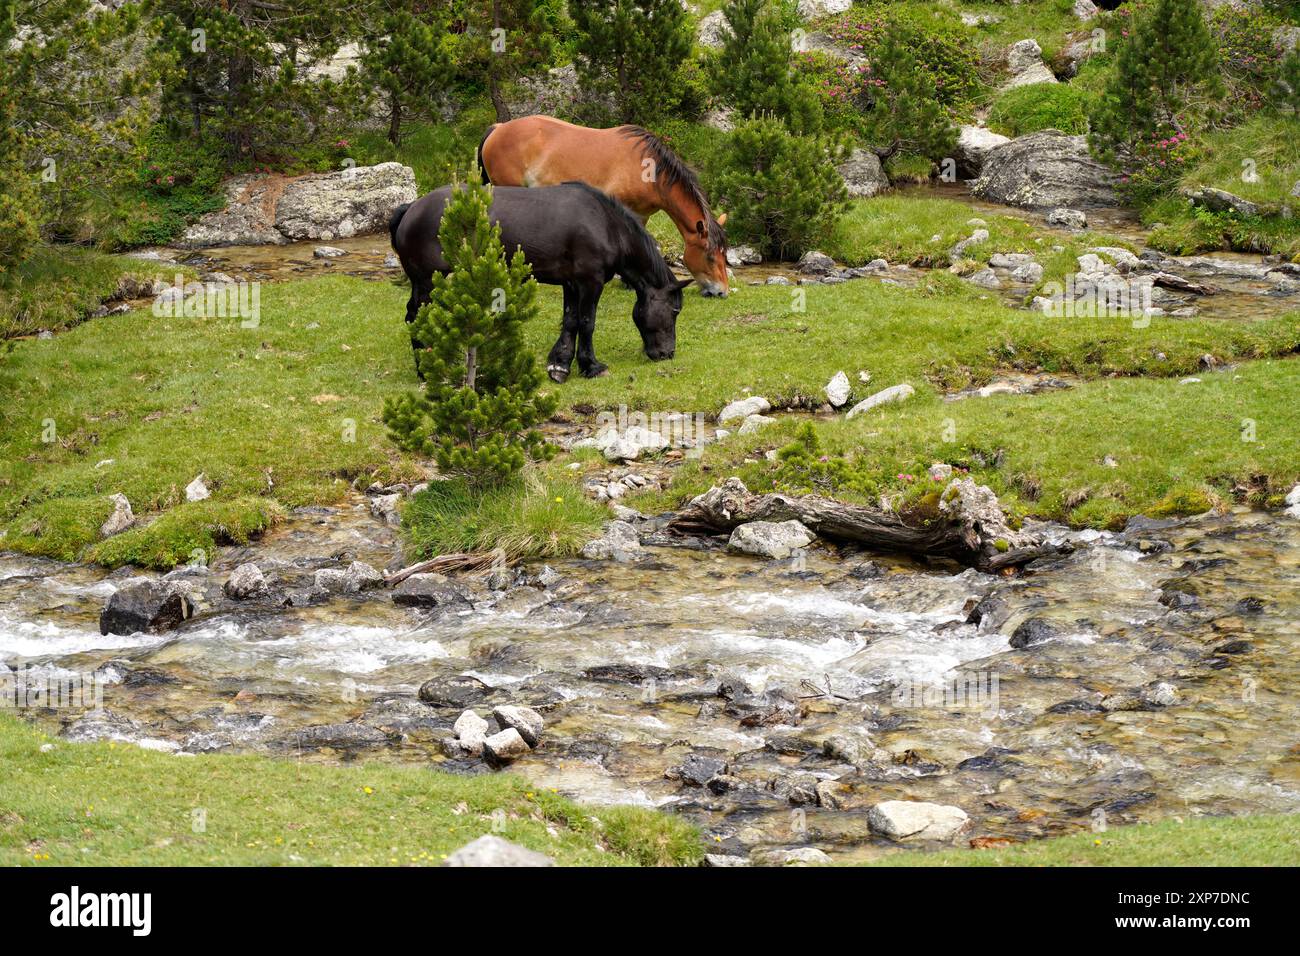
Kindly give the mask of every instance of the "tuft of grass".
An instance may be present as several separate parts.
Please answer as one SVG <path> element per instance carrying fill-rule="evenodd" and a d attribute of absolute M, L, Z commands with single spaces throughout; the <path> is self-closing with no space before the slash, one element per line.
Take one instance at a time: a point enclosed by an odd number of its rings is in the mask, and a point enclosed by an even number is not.
<path fill-rule="evenodd" d="M 412 552 L 421 557 L 458 552 L 503 549 L 508 557 L 557 557 L 575 554 L 585 542 L 598 535 L 603 522 L 609 518 L 608 511 L 585 496 L 577 482 L 566 477 L 548 476 L 539 467 L 528 470 L 518 482 L 476 490 L 460 479 L 432 482 L 426 490 L 413 497 L 403 512 L 403 523 Z"/>
<path fill-rule="evenodd" d="M 122 276 L 146 272 L 145 263 L 102 253 L 84 247 L 41 245 L 35 247 L 30 256 L 0 283 L 0 340 L 34 334 L 41 330 L 57 331 L 77 324 L 115 292 Z"/>
<path fill-rule="evenodd" d="M 560 865 L 607 866 L 694 865 L 703 853 L 699 833 L 686 821 L 641 808 L 583 808 L 553 792 L 539 791 L 514 774 L 456 776 L 421 767 L 378 765 L 328 766 L 257 756 L 203 755 L 184 759 L 117 743 L 73 744 L 52 739 L 12 715 L 0 714 L 0 760 L 5 767 L 5 786 L 0 795 L 0 865 L 97 866 L 436 865 L 461 846 L 490 832 L 551 857 Z"/>
<path fill-rule="evenodd" d="M 147 524 L 129 529 L 92 547 L 85 555 L 86 559 L 108 567 L 117 567 L 128 564 L 165 571 L 187 562 L 207 563 L 218 544 L 245 544 L 253 537 L 265 531 L 284 517 L 283 509 L 274 501 L 265 497 L 244 496 L 231 500 L 187 502 L 165 512 Z"/>
<path fill-rule="evenodd" d="M 1300 852 L 1300 815 L 1262 815 L 1238 817 L 1198 817 L 1116 828 L 1103 833 L 1086 832 L 999 848 L 946 850 L 937 852 L 912 852 L 900 850 L 865 864 L 873 866 L 981 867 L 994 866 L 1144 866 L 1157 867 L 1200 866 L 1293 866 Z"/>
<path fill-rule="evenodd" d="M 1087 107 L 1090 101 L 1085 93 L 1067 84 L 1038 83 L 1014 88 L 1001 93 L 993 103 L 988 120 L 988 127 L 998 133 L 1014 138 L 1047 129 L 1055 129 L 1071 135 L 1086 134 L 1088 126 Z"/>

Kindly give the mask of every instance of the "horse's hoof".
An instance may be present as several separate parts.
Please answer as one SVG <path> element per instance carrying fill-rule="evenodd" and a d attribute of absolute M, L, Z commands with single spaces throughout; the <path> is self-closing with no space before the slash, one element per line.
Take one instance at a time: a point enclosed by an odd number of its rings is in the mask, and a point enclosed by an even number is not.
<path fill-rule="evenodd" d="M 598 364 L 588 369 L 582 371 L 583 376 L 587 378 L 592 378 L 608 376 L 609 372 L 608 367 L 602 364 Z"/>
<path fill-rule="evenodd" d="M 547 367 L 547 373 L 551 380 L 558 384 L 563 384 L 567 379 L 569 375 L 569 370 L 561 366 L 553 365 Z"/>

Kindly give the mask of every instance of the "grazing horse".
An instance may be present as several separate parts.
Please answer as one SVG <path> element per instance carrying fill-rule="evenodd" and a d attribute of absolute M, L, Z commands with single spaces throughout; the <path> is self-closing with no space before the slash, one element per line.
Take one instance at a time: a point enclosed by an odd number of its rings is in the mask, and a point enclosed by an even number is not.
<path fill-rule="evenodd" d="M 596 359 L 593 342 L 596 312 L 605 284 L 616 275 L 624 279 L 637 295 L 632 317 L 641 335 L 646 356 L 653 360 L 671 359 L 675 351 L 675 323 L 682 306 L 682 289 L 693 280 L 678 280 L 640 220 L 618 201 L 585 184 L 575 182 L 539 189 L 493 186 L 490 219 L 499 226 L 507 256 L 521 249 L 537 281 L 564 287 L 562 331 L 547 359 L 547 373 L 557 384 L 567 380 L 576 344 L 579 369 L 586 378 L 605 374 L 608 368 Z M 445 186 L 395 210 L 389 224 L 392 245 L 412 286 L 405 320 L 412 324 L 421 306 L 430 300 L 433 273 L 450 271 L 437 237 L 443 211 L 454 187 Z"/>
<path fill-rule="evenodd" d="M 726 296 L 729 286 L 726 255 L 725 214 L 714 219 L 695 173 L 655 135 L 635 125 L 596 130 L 571 124 L 548 116 L 534 115 L 491 126 L 478 146 L 478 162 L 485 184 L 536 187 L 571 181 L 582 181 L 620 200 L 644 221 L 655 212 L 663 209 L 677 227 L 685 243 L 684 262 L 705 295 Z"/>

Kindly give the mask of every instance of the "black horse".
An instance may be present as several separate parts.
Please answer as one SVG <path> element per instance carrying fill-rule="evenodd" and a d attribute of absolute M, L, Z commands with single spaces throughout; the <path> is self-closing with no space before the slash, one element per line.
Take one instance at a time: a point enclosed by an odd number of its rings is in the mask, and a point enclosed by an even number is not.
<path fill-rule="evenodd" d="M 682 291 L 692 280 L 678 280 L 640 220 L 625 205 L 584 183 L 571 182 L 549 187 L 534 188 L 494 186 L 490 217 L 500 228 L 507 256 L 521 248 L 537 281 L 564 287 L 564 310 L 561 334 L 548 357 L 548 375 L 558 383 L 568 379 L 576 342 L 579 368 L 584 377 L 604 375 L 608 368 L 595 358 L 593 339 L 597 306 L 606 283 L 617 274 L 637 293 L 632 317 L 642 337 L 645 354 L 652 360 L 671 359 L 675 351 L 675 323 L 682 306 Z M 437 237 L 443 210 L 454 188 L 448 185 L 394 211 L 389 223 L 392 245 L 412 286 L 405 321 L 413 322 L 421 306 L 429 301 L 434 271 L 445 275 L 449 270 Z"/>

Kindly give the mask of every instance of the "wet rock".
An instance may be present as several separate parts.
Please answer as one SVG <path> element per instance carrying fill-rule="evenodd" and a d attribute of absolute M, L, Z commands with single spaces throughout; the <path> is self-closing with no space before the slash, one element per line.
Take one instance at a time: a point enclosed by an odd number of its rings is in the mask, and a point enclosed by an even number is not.
<path fill-rule="evenodd" d="M 1287 507 L 1283 513 L 1288 516 L 1300 518 L 1300 484 L 1297 484 L 1289 491 L 1284 500 Z"/>
<path fill-rule="evenodd" d="M 648 680 L 664 681 L 676 679 L 682 676 L 680 672 L 667 668 L 651 665 L 616 663 L 612 664 L 598 665 L 583 670 L 584 675 L 591 680 L 613 683 L 641 684 Z"/>
<path fill-rule="evenodd" d="M 771 410 L 771 403 L 763 396 L 751 396 L 746 398 L 733 401 L 724 407 L 717 417 L 717 424 L 722 425 L 737 421 L 741 421 L 752 415 L 765 413 Z"/>
<path fill-rule="evenodd" d="M 966 623 L 975 625 L 986 631 L 996 630 L 1010 617 L 1011 609 L 1005 600 L 999 594 L 989 594 L 982 598 L 969 613 L 966 619 Z"/>
<path fill-rule="evenodd" d="M 826 275 L 832 273 L 836 267 L 833 259 L 824 253 L 814 250 L 810 250 L 802 255 L 796 267 L 798 272 L 805 275 Z"/>
<path fill-rule="evenodd" d="M 399 508 L 402 497 L 400 493 L 379 495 L 371 500 L 370 507 L 371 515 L 388 525 L 395 526 L 400 525 L 400 513 Z"/>
<path fill-rule="evenodd" d="M 487 737 L 483 741 L 483 754 L 485 758 L 494 763 L 506 763 L 525 755 L 530 752 L 530 747 L 517 730 L 513 728 L 509 728 Z"/>
<path fill-rule="evenodd" d="M 728 774 L 719 774 L 708 781 L 706 787 L 712 794 L 719 795 L 733 793 L 748 789 L 744 781 L 739 777 Z"/>
<path fill-rule="evenodd" d="M 715 777 L 727 772 L 727 762 L 720 758 L 699 753 L 691 753 L 683 760 L 682 764 L 665 772 L 670 779 L 676 779 L 689 786 L 705 787 Z"/>
<path fill-rule="evenodd" d="M 1265 602 L 1259 597 L 1249 596 L 1240 600 L 1233 606 L 1236 613 L 1252 615 L 1262 613 L 1266 606 Z"/>
<path fill-rule="evenodd" d="M 823 742 L 823 751 L 827 757 L 850 764 L 859 769 L 870 768 L 875 762 L 876 748 L 865 734 L 857 733 L 832 734 Z"/>
<path fill-rule="evenodd" d="M 1051 622 L 1042 618 L 1030 618 L 1021 623 L 1014 631 L 1009 639 L 1010 647 L 1021 649 L 1046 642 L 1058 636 L 1060 630 Z"/>
<path fill-rule="evenodd" d="M 99 625 L 101 635 L 113 634 L 126 635 L 141 632 L 155 633 L 173 628 L 192 616 L 195 609 L 187 587 L 181 582 L 167 582 L 138 580 L 127 584 L 115 591 L 101 612 Z"/>
<path fill-rule="evenodd" d="M 1178 693 L 1174 686 L 1166 682 L 1159 682 L 1144 690 L 1143 699 L 1152 706 L 1161 707 L 1171 706 L 1178 702 Z"/>
<path fill-rule="evenodd" d="M 140 724 L 131 718 L 105 710 L 89 711 L 62 729 L 59 736 L 73 742 L 91 742 L 108 740 L 125 741 L 137 739 L 140 733 Z"/>
<path fill-rule="evenodd" d="M 476 704 L 481 704 L 492 695 L 493 689 L 477 678 L 466 675 L 433 678 L 421 685 L 418 691 L 418 699 L 430 706 L 467 709 Z"/>
<path fill-rule="evenodd" d="M 800 715 L 797 701 L 781 688 L 772 688 L 759 695 L 738 695 L 729 700 L 723 711 L 730 716 L 738 718 L 742 727 L 762 727 L 780 725 L 793 725 L 799 723 Z"/>
<path fill-rule="evenodd" d="M 346 251 L 337 247 L 327 246 L 316 246 L 313 251 L 313 258 L 326 259 L 341 257 L 347 255 Z"/>
<path fill-rule="evenodd" d="M 1214 649 L 1214 654 L 1219 655 L 1243 654 L 1251 651 L 1253 646 L 1249 641 L 1243 640 L 1235 640 L 1226 643 Z"/>
<path fill-rule="evenodd" d="M 747 857 L 725 854 L 705 854 L 703 865 L 707 867 L 715 868 L 730 867 L 747 867 L 751 865 Z"/>
<path fill-rule="evenodd" d="M 1051 210 L 1046 217 L 1046 222 L 1050 225 L 1055 225 L 1075 229 L 1084 229 L 1087 225 L 1087 218 L 1084 212 L 1074 209 L 1061 207 Z"/>
<path fill-rule="evenodd" d="M 480 717 L 472 710 L 467 709 L 461 713 L 453 725 L 458 744 L 466 753 L 477 756 L 482 753 L 484 741 L 488 735 L 490 727 L 489 722 Z"/>
<path fill-rule="evenodd" d="M 1200 600 L 1196 595 L 1182 590 L 1171 589 L 1163 591 L 1158 602 L 1173 611 L 1188 611 L 1198 609 L 1200 605 Z"/>
<path fill-rule="evenodd" d="M 447 867 L 548 867 L 556 865 L 551 858 L 491 834 L 487 834 L 476 839 L 448 856 L 441 866 Z"/>
<path fill-rule="evenodd" d="M 539 745 L 544 724 L 543 717 L 531 708 L 514 705 L 502 705 L 493 708 L 493 715 L 499 725 L 504 728 L 511 728 L 517 731 L 531 749 Z"/>
<path fill-rule="evenodd" d="M 262 595 L 267 591 L 267 583 L 264 575 L 258 564 L 249 562 L 242 564 L 235 568 L 223 587 L 224 593 L 233 600 L 243 600 Z"/>
<path fill-rule="evenodd" d="M 329 592 L 314 585 L 309 587 L 289 588 L 283 593 L 286 605 L 292 607 L 306 607 L 318 605 L 327 602 L 330 596 Z"/>
<path fill-rule="evenodd" d="M 772 559 L 787 559 L 794 551 L 805 547 L 814 540 L 814 534 L 800 522 L 795 519 L 781 522 L 754 521 L 734 527 L 727 544 L 730 550 Z"/>
<path fill-rule="evenodd" d="M 1028 207 L 1116 206 L 1120 201 L 1115 189 L 1117 177 L 1113 171 L 1090 156 L 1085 136 L 1069 136 L 1055 130 L 1044 130 L 1014 139 L 990 152 L 980 176 L 971 185 L 972 192 L 980 198 L 1005 204 Z"/>
<path fill-rule="evenodd" d="M 752 852 L 751 859 L 754 864 L 765 866 L 806 866 L 829 865 L 833 862 L 825 852 L 813 847 L 797 847 L 795 848 L 758 848 Z"/>
<path fill-rule="evenodd" d="M 210 498 L 211 494 L 209 488 L 207 487 L 205 474 L 200 473 L 185 488 L 185 496 L 187 501 L 192 502 L 201 501 Z"/>
<path fill-rule="evenodd" d="M 729 700 L 741 697 L 753 696 L 756 692 L 744 678 L 735 674 L 725 674 L 720 677 L 716 690 L 717 695 Z"/>
<path fill-rule="evenodd" d="M 868 814 L 868 824 L 872 831 L 895 840 L 945 840 L 950 839 L 969 825 L 969 816 L 958 807 L 917 801 L 886 801 L 872 807 Z"/>
<path fill-rule="evenodd" d="M 777 797 L 785 800 L 793 806 L 816 805 L 818 801 L 817 787 L 820 781 L 814 774 L 804 772 L 779 775 L 770 781 L 770 788 Z"/>
<path fill-rule="evenodd" d="M 1011 141 L 1008 137 L 979 126 L 963 125 L 960 129 L 955 151 L 958 170 L 970 177 L 979 176 L 986 158 L 992 150 Z"/>
<path fill-rule="evenodd" d="M 889 181 L 878 156 L 873 150 L 854 148 L 845 162 L 836 167 L 844 181 L 847 195 L 851 198 L 869 198 L 890 187 Z"/>
<path fill-rule="evenodd" d="M 412 575 L 401 582 L 393 590 L 392 599 L 395 604 L 403 606 L 424 608 L 435 607 L 469 607 L 469 602 L 458 586 L 453 583 L 444 575 L 436 573 L 420 573 Z"/>
<path fill-rule="evenodd" d="M 359 723 L 339 723 L 335 724 L 308 726 L 285 735 L 276 741 L 277 746 L 293 748 L 310 749 L 326 748 L 344 750 L 359 749 L 385 745 L 389 742 L 389 737 L 380 729 Z"/>
<path fill-rule="evenodd" d="M 845 417 L 850 419 L 865 412 L 886 404 L 901 402 L 912 396 L 916 392 L 910 384 L 902 383 L 879 391 L 853 406 Z"/>
<path fill-rule="evenodd" d="M 100 537 L 107 538 L 126 530 L 134 525 L 135 519 L 129 501 L 124 494 L 116 493 L 109 497 L 114 505 L 113 512 L 100 528 Z"/>
<path fill-rule="evenodd" d="M 617 520 L 608 522 L 601 538 L 587 542 L 583 547 L 581 553 L 584 558 L 595 560 L 614 560 L 620 562 L 633 561 L 640 557 L 642 551 L 638 535 L 634 527 L 629 523 Z"/>
<path fill-rule="evenodd" d="M 846 787 L 837 781 L 825 780 L 819 780 L 814 788 L 817 799 L 817 804 L 824 809 L 834 810 L 842 807 Z"/>

